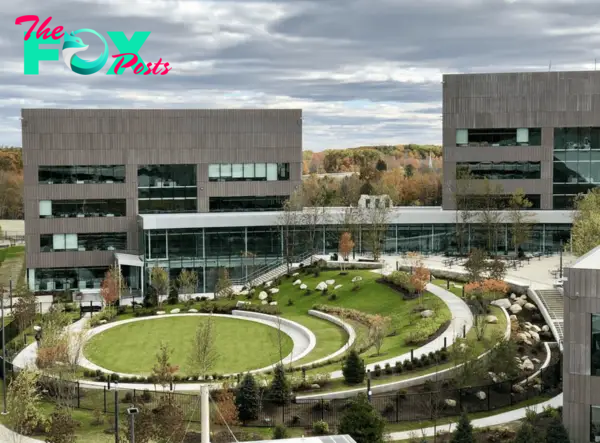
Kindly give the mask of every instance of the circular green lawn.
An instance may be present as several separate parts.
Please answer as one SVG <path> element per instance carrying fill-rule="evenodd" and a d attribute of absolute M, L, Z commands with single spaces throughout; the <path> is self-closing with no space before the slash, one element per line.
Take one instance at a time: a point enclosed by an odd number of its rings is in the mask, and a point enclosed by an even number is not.
<path fill-rule="evenodd" d="M 206 316 L 187 316 L 171 317 L 167 316 L 163 318 L 132 322 L 111 328 L 90 338 L 84 349 L 84 354 L 88 360 L 108 370 L 121 373 L 147 375 L 151 373 L 161 341 L 167 342 L 173 351 L 170 362 L 180 368 L 177 375 L 196 375 L 189 363 L 189 356 L 192 350 L 195 333 L 199 323 L 208 321 Z M 215 331 L 215 343 L 219 355 L 210 373 L 231 374 L 266 367 L 280 360 L 280 340 L 283 358 L 289 355 L 293 347 L 293 342 L 289 336 L 272 327 L 251 321 L 213 316 Z"/>

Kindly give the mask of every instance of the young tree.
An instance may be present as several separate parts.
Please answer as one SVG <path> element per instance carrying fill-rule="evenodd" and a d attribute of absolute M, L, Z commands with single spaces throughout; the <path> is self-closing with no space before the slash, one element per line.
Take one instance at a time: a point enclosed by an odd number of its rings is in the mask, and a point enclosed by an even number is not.
<path fill-rule="evenodd" d="M 180 273 L 177 279 L 176 283 L 178 290 L 179 295 L 185 303 L 190 300 L 191 294 L 195 293 L 198 285 L 198 275 L 195 271 L 191 270 L 183 269 Z"/>
<path fill-rule="evenodd" d="M 260 406 L 259 388 L 252 374 L 246 373 L 237 392 L 235 401 L 238 411 L 239 419 L 244 425 L 249 422 L 257 419 Z"/>
<path fill-rule="evenodd" d="M 273 378 L 269 387 L 268 394 L 268 399 L 276 404 L 282 405 L 286 404 L 289 400 L 291 392 L 289 381 L 287 380 L 284 368 L 282 364 L 278 364 L 275 368 Z"/>
<path fill-rule="evenodd" d="M 463 412 L 458 423 L 455 431 L 452 437 L 451 443 L 476 443 L 475 437 L 473 433 L 473 427 L 467 414 Z"/>
<path fill-rule="evenodd" d="M 379 260 L 383 251 L 383 247 L 385 242 L 389 221 L 390 207 L 385 205 L 377 205 L 377 206 L 365 209 L 364 213 L 365 229 L 363 239 L 368 247 L 371 251 L 374 260 Z"/>
<path fill-rule="evenodd" d="M 160 306 L 164 297 L 168 296 L 169 284 L 169 277 L 168 273 L 165 268 L 159 267 L 152 267 L 150 274 L 150 284 L 154 291 L 156 299 L 156 304 Z"/>
<path fill-rule="evenodd" d="M 349 256 L 352 251 L 354 247 L 354 242 L 350 233 L 348 232 L 343 232 L 340 238 L 339 247 L 339 251 L 342 258 L 341 267 L 342 271 L 344 271 L 345 263 L 349 258 Z"/>
<path fill-rule="evenodd" d="M 454 345 L 450 349 L 450 359 L 454 367 L 454 379 L 457 387 L 464 387 L 471 386 L 480 382 L 482 377 L 487 373 L 483 359 L 478 359 L 479 354 L 475 346 L 463 338 L 456 340 Z"/>
<path fill-rule="evenodd" d="M 519 189 L 511 195 L 509 202 L 509 212 L 508 216 L 511 227 L 512 242 L 514 247 L 514 252 L 518 257 L 521 246 L 529 241 L 536 220 L 526 211 L 532 207 L 532 203 L 525 196 L 523 189 Z"/>
<path fill-rule="evenodd" d="M 212 315 L 209 315 L 204 321 L 200 322 L 196 330 L 192 349 L 189 356 L 189 362 L 191 367 L 195 370 L 199 372 L 202 377 L 206 377 L 215 364 L 219 357 L 219 353 L 216 347 L 216 338 L 217 334 Z"/>
<path fill-rule="evenodd" d="M 423 294 L 427 285 L 430 281 L 431 277 L 430 271 L 426 268 L 424 266 L 422 262 L 418 262 L 416 267 L 413 268 L 413 272 L 411 276 L 411 283 L 415 288 L 420 298 L 421 306 L 423 303 Z"/>
<path fill-rule="evenodd" d="M 112 309 L 112 306 L 120 299 L 122 294 L 126 287 L 124 279 L 119 268 L 115 266 L 111 266 L 107 271 L 101 285 L 100 293 L 105 305 L 108 309 Z"/>
<path fill-rule="evenodd" d="M 219 412 L 213 415 L 213 423 L 220 426 L 233 425 L 238 425 L 238 411 L 235 402 L 235 396 L 233 392 L 225 382 L 221 391 L 217 391 L 213 396 L 214 401 Z"/>
<path fill-rule="evenodd" d="M 361 226 L 364 220 L 364 214 L 360 207 L 355 206 L 345 207 L 341 214 L 338 222 L 342 231 L 350 233 L 351 239 L 358 239 L 360 234 Z M 353 258 L 355 258 L 356 248 L 357 244 L 353 244 L 352 250 Z"/>
<path fill-rule="evenodd" d="M 216 281 L 214 290 L 215 298 L 222 298 L 220 297 L 228 298 L 233 295 L 232 283 L 229 277 L 229 272 L 227 268 L 221 267 L 223 268 L 219 268 L 217 281 Z"/>
<path fill-rule="evenodd" d="M 339 430 L 340 434 L 348 434 L 358 443 L 383 443 L 385 440 L 385 430 L 386 422 L 376 409 L 372 406 L 365 394 L 361 393 L 351 401 L 340 421 Z"/>
<path fill-rule="evenodd" d="M 364 382 L 365 376 L 365 365 L 363 361 L 360 357 L 358 353 L 355 349 L 351 349 L 344 361 L 342 369 L 344 379 L 347 384 L 360 384 Z"/>
<path fill-rule="evenodd" d="M 75 443 L 77 439 L 75 432 L 77 428 L 80 424 L 72 418 L 68 409 L 58 406 L 50 416 L 49 425 L 47 431 L 46 443 Z"/>
<path fill-rule="evenodd" d="M 583 195 L 578 196 L 575 202 L 575 212 L 573 218 L 573 226 L 571 232 L 571 236 L 570 247 L 574 255 L 580 256 L 585 254 L 600 244 L 600 189 L 596 188 Z"/>
<path fill-rule="evenodd" d="M 176 401 L 173 395 L 168 394 L 160 397 L 157 407 L 153 410 L 154 420 L 154 424 L 153 441 L 162 442 L 180 442 L 184 440 L 187 430 L 187 425 L 184 414 L 182 409 Z"/>
<path fill-rule="evenodd" d="M 468 253 L 469 237 L 469 227 L 475 216 L 474 210 L 476 207 L 473 200 L 474 189 L 475 181 L 472 175 L 468 169 L 457 169 L 456 176 L 455 189 L 449 189 L 450 194 L 454 196 L 454 200 L 456 211 L 455 215 L 456 229 L 456 242 L 459 255 Z"/>
<path fill-rule="evenodd" d="M 546 430 L 546 443 L 571 443 L 568 433 L 560 418 L 556 417 L 551 420 L 549 425 Z"/>
<path fill-rule="evenodd" d="M 529 423 L 523 422 L 519 428 L 516 434 L 515 438 L 514 443 L 543 443 L 544 439 L 540 432 Z"/>
<path fill-rule="evenodd" d="M 17 286 L 15 291 L 15 295 L 18 299 L 16 303 L 14 304 L 12 312 L 18 327 L 19 331 L 23 331 L 32 324 L 35 319 L 37 311 L 37 304 L 35 295 L 28 289 L 26 285 L 22 284 Z"/>
<path fill-rule="evenodd" d="M 278 223 L 281 228 L 283 245 L 283 256 L 286 261 L 287 271 L 288 275 L 291 271 L 291 266 L 293 265 L 296 254 L 297 228 L 300 223 L 300 215 L 302 208 L 301 202 L 299 200 L 298 192 L 295 192 L 285 203 L 278 219 Z"/>
<path fill-rule="evenodd" d="M 487 253 L 480 249 L 475 248 L 471 252 L 467 260 L 463 265 L 468 274 L 468 278 L 470 282 L 479 282 L 483 279 L 488 268 L 487 257 Z"/>
<path fill-rule="evenodd" d="M 385 338 L 389 333 L 391 328 L 391 318 L 379 315 L 375 315 L 372 319 L 369 326 L 369 340 L 375 347 L 378 356 L 380 355 L 382 346 Z"/>
<path fill-rule="evenodd" d="M 31 435 L 42 422 L 43 418 L 41 410 L 41 397 L 37 388 L 37 384 L 39 379 L 39 373 L 30 369 L 23 369 L 17 373 L 16 377 L 12 379 L 9 385 L 7 395 L 7 399 L 8 419 L 12 429 L 19 434 L 27 435 Z"/>
<path fill-rule="evenodd" d="M 497 242 L 499 227 L 502 222 L 502 205 L 501 196 L 503 192 L 501 185 L 492 185 L 488 179 L 485 179 L 483 185 L 483 193 L 477 196 L 478 203 L 477 221 L 482 225 L 485 232 L 486 240 L 486 246 L 488 253 L 495 253 L 497 249 Z"/>
<path fill-rule="evenodd" d="M 172 353 L 172 351 L 168 343 L 163 341 L 160 345 L 159 350 L 156 355 L 156 362 L 152 370 L 152 374 L 155 384 L 160 384 L 163 388 L 167 388 L 173 381 L 175 373 L 179 370 L 178 366 L 171 364 L 170 360 Z"/>

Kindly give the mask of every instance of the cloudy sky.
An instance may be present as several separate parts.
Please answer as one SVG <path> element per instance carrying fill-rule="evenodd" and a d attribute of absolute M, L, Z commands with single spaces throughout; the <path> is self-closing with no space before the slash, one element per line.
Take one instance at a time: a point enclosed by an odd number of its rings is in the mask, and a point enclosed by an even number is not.
<path fill-rule="evenodd" d="M 302 108 L 304 112 L 304 149 L 320 150 L 368 144 L 441 143 L 441 77 L 443 73 L 531 70 L 547 70 L 550 59 L 554 70 L 594 69 L 594 58 L 600 59 L 600 2 L 596 0 L 295 0 L 264 1 L 242 0 L 24 0 L 2 1 L 0 27 L 0 144 L 20 145 L 20 107 L 266 108 Z M 40 62 L 40 76 L 23 75 L 23 33 L 29 25 L 15 26 L 14 19 L 25 14 L 37 14 L 42 21 L 52 15 L 51 28 L 62 24 L 68 32 L 86 27 L 106 35 L 107 31 L 124 31 L 129 38 L 134 31 L 152 31 L 149 38 L 139 52 L 145 62 L 168 61 L 173 70 L 165 76 L 135 76 L 129 71 L 120 76 L 106 76 L 110 63 L 98 74 L 83 76 L 71 72 L 61 60 Z M 93 60 L 99 55 L 100 41 L 89 33 L 81 36 L 90 47 L 81 57 Z M 118 52 L 108 37 L 111 55 Z"/>

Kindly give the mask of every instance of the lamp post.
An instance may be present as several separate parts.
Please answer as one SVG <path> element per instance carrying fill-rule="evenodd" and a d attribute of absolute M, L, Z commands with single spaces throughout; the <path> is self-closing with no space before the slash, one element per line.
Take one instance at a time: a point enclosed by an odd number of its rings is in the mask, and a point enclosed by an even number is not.
<path fill-rule="evenodd" d="M 115 443 L 119 443 L 119 412 L 118 389 L 118 380 L 113 383 L 114 387 L 114 415 L 115 437 Z"/>
<path fill-rule="evenodd" d="M 7 415 L 7 401 L 6 372 L 6 362 L 5 339 L 4 304 L 4 290 L 3 287 L 0 291 L 1 292 L 0 297 L 1 320 L 2 334 L 2 371 L 3 393 L 3 410 L 2 415 Z M 12 294 L 12 278 L 9 282 L 9 293 Z"/>
<path fill-rule="evenodd" d="M 560 242 L 559 257 L 559 278 L 562 279 L 563 275 L 563 242 L 561 238 Z"/>
<path fill-rule="evenodd" d="M 139 409 L 137 408 L 133 405 L 131 405 L 131 407 L 127 409 L 127 412 L 130 418 L 130 443 L 135 443 L 135 429 L 134 431 L 135 423 L 135 415 L 139 413 Z"/>

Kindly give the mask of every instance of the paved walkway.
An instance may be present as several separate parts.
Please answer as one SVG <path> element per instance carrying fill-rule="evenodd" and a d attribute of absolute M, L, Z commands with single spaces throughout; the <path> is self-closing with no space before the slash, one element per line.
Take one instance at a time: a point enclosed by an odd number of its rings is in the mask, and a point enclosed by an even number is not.
<path fill-rule="evenodd" d="M 544 408 L 549 406 L 554 408 L 562 406 L 563 394 L 559 395 L 547 401 L 534 405 L 494 415 L 479 419 L 472 420 L 471 423 L 474 428 L 483 428 L 500 425 L 523 419 L 526 415 L 527 410 L 535 410 L 537 414 L 542 412 Z M 389 434 L 389 440 L 396 441 L 408 440 L 414 437 L 420 437 L 425 436 L 429 437 L 434 435 L 434 428 L 430 427 L 422 429 L 410 431 L 396 432 Z M 455 423 L 437 426 L 437 432 L 452 432 L 455 428 Z"/>
<path fill-rule="evenodd" d="M 0 425 L 0 442 L 5 443 L 43 443 L 43 440 L 39 440 L 19 434 L 13 431 L 2 425 Z"/>

